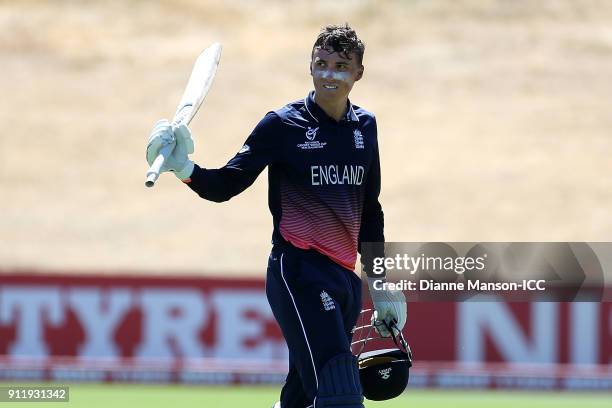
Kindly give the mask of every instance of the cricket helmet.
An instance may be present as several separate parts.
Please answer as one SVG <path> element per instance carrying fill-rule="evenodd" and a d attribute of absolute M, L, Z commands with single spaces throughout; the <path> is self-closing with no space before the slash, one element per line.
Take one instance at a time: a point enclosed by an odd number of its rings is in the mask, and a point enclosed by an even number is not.
<path fill-rule="evenodd" d="M 362 352 L 368 341 L 390 340 L 381 336 L 371 337 L 373 325 L 357 327 L 354 331 L 361 330 L 367 330 L 366 338 L 352 342 L 353 346 L 361 344 L 360 351 L 357 355 L 360 380 L 365 398 L 375 401 L 387 400 L 397 397 L 406 389 L 409 378 L 409 370 L 412 366 L 412 352 L 401 331 L 393 323 L 387 327 L 392 334 L 391 338 L 396 347 L 375 350 L 366 352 Z M 369 309 L 362 311 L 362 314 L 369 311 Z"/>

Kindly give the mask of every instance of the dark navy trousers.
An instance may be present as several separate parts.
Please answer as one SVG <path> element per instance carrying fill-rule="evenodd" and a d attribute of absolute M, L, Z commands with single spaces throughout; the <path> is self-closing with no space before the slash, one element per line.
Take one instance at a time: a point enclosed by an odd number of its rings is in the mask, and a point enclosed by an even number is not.
<path fill-rule="evenodd" d="M 320 370 L 333 357 L 342 353 L 350 352 L 351 330 L 355 325 L 361 310 L 361 279 L 353 272 L 342 267 L 316 251 L 298 249 L 289 244 L 275 245 L 269 258 L 266 282 L 266 294 L 272 310 L 286 340 L 289 351 L 289 372 L 281 393 L 281 408 L 304 408 L 312 404 L 317 393 Z"/>

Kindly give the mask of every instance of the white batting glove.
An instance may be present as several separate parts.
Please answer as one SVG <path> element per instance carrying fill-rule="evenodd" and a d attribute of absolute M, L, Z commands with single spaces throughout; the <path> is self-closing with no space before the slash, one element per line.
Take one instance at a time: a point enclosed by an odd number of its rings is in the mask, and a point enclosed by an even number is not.
<path fill-rule="evenodd" d="M 174 146 L 172 152 L 165 160 L 160 172 L 173 172 L 181 180 L 187 179 L 193 171 L 194 165 L 192 161 L 188 158 L 188 154 L 194 153 L 194 145 L 191 133 L 185 124 L 173 130 L 167 119 L 161 119 L 155 125 L 149 138 L 146 154 L 147 160 L 150 166 L 158 155 L 161 148 L 170 145 Z"/>
<path fill-rule="evenodd" d="M 399 290 L 384 290 L 381 288 L 378 290 L 374 288 L 374 282 L 381 278 L 368 278 L 368 284 L 375 311 L 372 316 L 372 323 L 377 332 L 384 337 L 390 337 L 392 334 L 387 327 L 394 323 L 401 332 L 406 322 L 407 316 L 407 308 L 405 294 Z M 380 287 L 380 283 L 376 286 Z"/>
<path fill-rule="evenodd" d="M 172 154 L 179 160 L 179 166 L 176 167 L 175 174 L 181 181 L 189 178 L 193 172 L 194 168 L 194 162 L 187 157 L 194 152 L 194 143 L 190 129 L 184 124 L 174 129 L 174 134 L 176 142 L 176 146 Z"/>

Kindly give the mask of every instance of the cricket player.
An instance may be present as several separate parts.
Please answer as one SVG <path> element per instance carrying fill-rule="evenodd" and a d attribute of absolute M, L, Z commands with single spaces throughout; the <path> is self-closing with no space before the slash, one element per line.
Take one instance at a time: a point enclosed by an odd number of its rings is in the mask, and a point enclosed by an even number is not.
<path fill-rule="evenodd" d="M 314 89 L 304 97 L 266 114 L 254 129 L 236 155 L 221 169 L 207 169 L 196 164 L 187 156 L 195 150 L 191 134 L 186 125 L 173 130 L 167 119 L 156 122 L 147 149 L 147 158 L 150 165 L 164 145 L 173 144 L 174 149 L 161 171 L 172 171 L 183 183 L 204 199 L 223 202 L 242 192 L 252 184 L 264 168 L 268 167 L 269 207 L 273 217 L 273 246 L 267 267 L 266 294 L 272 310 L 286 340 L 289 351 L 289 371 L 276 407 L 289 408 L 323 407 L 362 408 L 363 399 L 356 360 L 350 349 L 351 333 L 362 307 L 361 279 L 354 271 L 360 242 L 384 242 L 382 209 L 378 199 L 381 180 L 376 120 L 373 114 L 349 101 L 348 96 L 355 83 L 362 78 L 364 71 L 362 62 L 365 46 L 348 24 L 343 26 L 330 25 L 322 29 L 312 49 L 310 68 Z M 376 327 L 383 336 L 390 336 L 388 328 L 380 322 L 395 323 L 401 331 L 406 319 L 406 305 L 402 292 L 385 291 L 372 297 L 377 314 Z M 381 277 L 372 276 L 368 281 L 373 292 L 372 280 Z"/>

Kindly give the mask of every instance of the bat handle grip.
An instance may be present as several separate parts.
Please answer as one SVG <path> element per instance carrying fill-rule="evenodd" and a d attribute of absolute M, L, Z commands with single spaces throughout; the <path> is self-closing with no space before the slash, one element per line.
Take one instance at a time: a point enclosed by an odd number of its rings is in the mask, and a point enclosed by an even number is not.
<path fill-rule="evenodd" d="M 148 187 L 153 187 L 158 177 L 159 177 L 160 171 L 166 159 L 172 152 L 174 145 L 172 144 L 167 144 L 161 148 L 158 155 L 153 162 L 150 167 L 146 174 L 146 180 L 145 185 Z"/>

